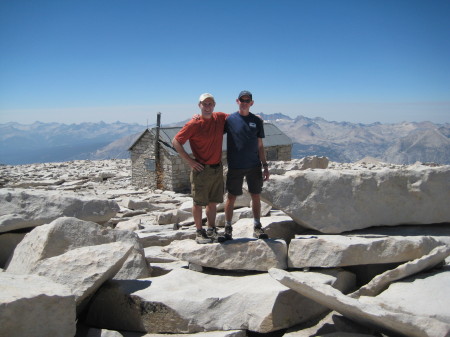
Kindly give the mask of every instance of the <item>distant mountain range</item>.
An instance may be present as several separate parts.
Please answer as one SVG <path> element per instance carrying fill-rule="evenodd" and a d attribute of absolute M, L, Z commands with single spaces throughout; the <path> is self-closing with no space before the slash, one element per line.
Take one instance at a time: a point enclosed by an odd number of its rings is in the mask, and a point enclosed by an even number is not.
<path fill-rule="evenodd" d="M 119 122 L 108 124 L 103 122 L 74 124 L 46 123 L 37 122 L 30 125 L 25 125 L 14 123 L 0 124 L 0 163 L 5 164 L 22 164 L 63 161 L 67 161 L 79 159 L 87 159 L 98 150 L 108 146 L 110 143 L 127 136 L 141 132 L 145 129 L 145 126 L 134 124 L 128 124 Z"/>
<path fill-rule="evenodd" d="M 260 114 L 262 118 L 275 124 L 293 140 L 293 149 L 292 154 L 293 158 L 299 158 L 313 154 L 326 156 L 333 161 L 342 162 L 353 162 L 368 156 L 377 158 L 385 162 L 401 164 L 412 164 L 418 161 L 423 162 L 431 162 L 443 164 L 450 164 L 450 123 L 436 124 L 429 122 L 407 122 L 392 124 L 386 124 L 378 123 L 366 124 L 343 122 L 331 122 L 321 118 L 310 118 L 299 116 L 294 119 L 281 114 L 270 115 Z"/>
<path fill-rule="evenodd" d="M 292 158 L 299 158 L 310 155 L 327 156 L 330 160 L 340 162 L 353 162 L 366 157 L 373 157 L 386 162 L 402 164 L 411 164 L 418 161 L 445 164 L 450 164 L 450 123 L 443 124 L 406 122 L 394 124 L 384 124 L 380 123 L 366 124 L 327 121 L 321 118 L 308 118 L 300 115 L 294 119 L 282 114 L 261 114 L 263 119 L 276 125 L 293 140 Z M 74 124 L 46 123 L 37 122 L 30 125 L 12 123 L 0 124 L 0 163 L 13 165 L 35 163 L 65 161 L 84 159 L 96 160 L 118 158 L 129 158 L 128 148 L 147 127 L 143 125 L 117 122 L 109 124 L 103 122 Z M 181 122 L 165 126 L 182 126 L 186 121 Z"/>

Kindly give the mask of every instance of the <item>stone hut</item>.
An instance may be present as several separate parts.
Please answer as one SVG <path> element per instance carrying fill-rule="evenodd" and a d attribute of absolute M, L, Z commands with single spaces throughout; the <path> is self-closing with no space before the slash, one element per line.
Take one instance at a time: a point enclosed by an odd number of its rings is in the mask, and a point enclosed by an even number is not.
<path fill-rule="evenodd" d="M 145 130 L 127 150 L 130 151 L 132 166 L 132 185 L 139 187 L 148 187 L 151 189 L 156 189 L 171 190 L 177 192 L 190 192 L 190 168 L 181 158 L 172 146 L 172 139 L 182 127 L 159 127 Z M 267 161 L 286 161 L 291 160 L 292 140 L 274 125 L 270 123 L 264 123 L 265 134 L 264 143 L 266 154 Z M 226 164 L 226 134 L 224 134 L 223 151 L 222 156 L 224 164 Z M 192 154 L 188 141 L 184 146 L 187 153 Z M 158 142 L 155 141 L 159 138 Z"/>

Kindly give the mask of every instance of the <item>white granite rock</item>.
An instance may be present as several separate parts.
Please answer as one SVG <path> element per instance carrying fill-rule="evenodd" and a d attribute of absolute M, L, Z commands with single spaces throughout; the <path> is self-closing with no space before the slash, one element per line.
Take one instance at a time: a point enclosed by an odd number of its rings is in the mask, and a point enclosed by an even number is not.
<path fill-rule="evenodd" d="M 137 231 L 141 229 L 141 227 L 139 223 L 135 221 L 122 221 L 124 222 L 119 222 L 114 228 L 114 229 L 119 230 L 133 231 L 131 232 Z"/>
<path fill-rule="evenodd" d="M 167 229 L 157 232 L 155 231 L 149 232 L 145 230 L 139 231 L 136 232 L 139 237 L 139 239 L 144 248 L 152 246 L 164 246 L 168 245 L 173 241 L 189 239 L 194 239 L 196 235 L 195 228 L 191 228 L 187 229 L 175 230 L 171 229 L 167 230 Z"/>
<path fill-rule="evenodd" d="M 189 333 L 207 331 L 245 329 L 265 333 L 285 328 L 305 321 L 324 312 L 325 308 L 288 289 L 272 279 L 267 273 L 248 275 L 240 274 L 232 276 L 205 274 L 184 269 L 176 269 L 168 274 L 155 278 L 136 281 L 110 281 L 101 288 L 91 303 L 87 319 L 87 324 L 115 330 L 144 331 L 155 333 L 169 332 L 174 333 Z M 350 289 L 354 284 L 354 276 L 348 272 L 329 270 L 322 273 L 310 272 L 308 276 L 317 282 L 330 284 L 343 291 Z"/>
<path fill-rule="evenodd" d="M 263 199 L 292 217 L 294 221 L 308 228 L 314 229 L 324 233 L 336 233 L 375 226 L 386 225 L 390 226 L 406 224 L 430 224 L 450 222 L 450 208 L 447 203 L 450 198 L 450 165 L 434 167 L 421 166 L 398 169 L 383 168 L 375 170 L 361 169 L 355 170 L 317 169 L 319 170 L 291 171 L 287 172 L 283 175 L 274 175 L 266 182 L 261 195 Z"/>
<path fill-rule="evenodd" d="M 147 260 L 150 264 L 157 263 L 168 263 L 176 261 L 180 260 L 179 259 L 167 253 L 162 251 L 162 246 L 152 246 L 144 248 L 145 254 Z"/>
<path fill-rule="evenodd" d="M 33 180 L 29 181 L 25 180 L 18 182 L 10 186 L 10 187 L 17 188 L 31 188 L 47 186 L 57 186 L 62 184 L 65 183 L 65 179 L 49 179 L 45 180 L 41 180 L 37 181 Z"/>
<path fill-rule="evenodd" d="M 156 210 L 153 206 L 149 201 L 145 200 L 138 199 L 131 197 L 126 197 L 122 199 L 121 204 L 122 205 L 127 208 L 133 210 L 139 210 L 143 209 L 149 211 Z"/>
<path fill-rule="evenodd" d="M 146 228 L 146 226 L 150 226 L 157 225 L 155 212 L 150 213 L 140 214 L 130 217 L 125 217 L 110 219 L 110 224 L 114 219 L 117 223 L 114 229 L 124 230 L 128 230 L 137 231 Z"/>
<path fill-rule="evenodd" d="M 160 212 L 156 213 L 156 223 L 160 225 L 163 225 L 176 223 L 175 216 L 176 218 L 175 210 L 171 210 L 164 212 Z"/>
<path fill-rule="evenodd" d="M 49 279 L 35 275 L 17 275 L 4 272 L 0 272 L 0 336 L 8 337 L 45 336 L 73 337 L 76 332 L 76 306 L 75 299 L 70 290 L 70 289 Z"/>
<path fill-rule="evenodd" d="M 280 269 L 273 269 L 269 270 L 269 274 L 280 283 L 313 300 L 332 309 L 337 311 L 345 316 L 362 324 L 368 324 L 373 326 L 377 326 L 382 330 L 413 337 L 441 337 L 450 335 L 450 325 L 438 319 L 434 318 L 411 314 L 400 311 L 394 311 L 380 305 L 365 303 L 359 300 L 343 295 L 341 292 L 326 284 L 320 284 L 304 277 L 304 275 L 295 275 Z"/>
<path fill-rule="evenodd" d="M 446 323 L 450 334 L 450 307 L 449 303 L 450 297 L 450 266 L 446 266 L 440 270 L 413 276 L 391 284 L 387 289 L 375 297 L 361 296 L 358 301 L 370 305 L 376 305 L 393 312 L 402 312 L 417 317 L 430 318 L 430 323 L 436 320 Z"/>
<path fill-rule="evenodd" d="M 162 212 L 157 212 L 156 215 L 156 222 L 161 225 L 170 224 L 181 223 L 185 221 L 189 220 L 193 222 L 192 212 L 190 211 L 186 211 L 179 209 L 172 209 L 174 210 L 170 210 Z"/>
<path fill-rule="evenodd" d="M 146 277 L 150 274 L 149 266 L 145 258 L 144 251 L 138 239 L 137 235 L 131 232 L 107 229 L 95 223 L 81 220 L 74 218 L 60 218 L 47 225 L 39 226 L 25 236 L 25 237 L 16 248 L 12 257 L 6 268 L 8 272 L 15 273 L 29 273 L 38 261 L 63 254 L 70 250 L 82 247 L 99 245 L 119 241 L 132 244 L 134 248 L 120 270 L 115 277 L 119 279 L 130 279 Z"/>
<path fill-rule="evenodd" d="M 283 336 L 284 337 L 309 337 L 313 336 L 330 337 L 380 337 L 380 334 L 370 327 L 363 326 L 344 317 L 335 311 L 331 311 L 324 317 L 319 317 L 319 318 L 307 323 L 298 325 L 294 327 L 287 329 Z"/>
<path fill-rule="evenodd" d="M 396 268 L 387 271 L 374 277 L 368 284 L 366 284 L 356 291 L 348 295 L 354 298 L 357 298 L 361 296 L 375 296 L 388 287 L 392 282 L 411 276 L 424 270 L 430 269 L 443 262 L 450 254 L 450 246 L 443 245 L 435 248 L 427 255 L 413 261 L 408 262 L 399 266 Z"/>
<path fill-rule="evenodd" d="M 287 267 L 287 246 L 285 241 L 281 240 L 262 240 L 241 238 L 243 239 L 234 239 L 223 243 L 203 244 L 198 244 L 193 240 L 174 241 L 169 245 L 162 248 L 162 251 L 170 254 L 182 260 L 204 267 L 209 267 L 227 270 L 237 270 L 266 271 L 273 267 L 284 269 Z"/>
<path fill-rule="evenodd" d="M 23 228 L 35 227 L 52 221 L 60 217 L 68 216 L 98 223 L 102 223 L 106 222 L 114 216 L 119 210 L 118 204 L 112 200 L 102 199 L 98 197 L 84 197 L 74 194 L 64 193 L 53 191 L 36 191 L 21 189 L 0 189 L 0 232 L 5 232 Z"/>
<path fill-rule="evenodd" d="M 83 247 L 67 251 L 66 253 L 39 261 L 36 265 L 31 268 L 30 273 L 40 275 L 52 280 L 57 283 L 67 286 L 75 297 L 77 305 L 77 312 L 80 313 L 85 307 L 89 299 L 104 282 L 114 277 L 120 269 L 134 246 L 130 243 L 114 242 L 111 243 L 93 246 Z"/>
<path fill-rule="evenodd" d="M 436 247 L 443 244 L 431 237 L 425 236 L 400 236 L 368 235 L 350 235 L 299 235 L 290 242 L 288 252 L 288 268 L 294 268 L 317 267 L 332 267 L 377 264 L 403 262 L 413 260 L 427 254 Z"/>
<path fill-rule="evenodd" d="M 290 161 L 274 161 L 270 162 L 270 173 L 273 175 L 283 175 L 287 172 L 294 170 L 319 169 L 326 169 L 329 164 L 329 160 L 325 157 L 312 156 L 308 156 L 300 159 L 293 159 Z"/>
<path fill-rule="evenodd" d="M 246 337 L 247 335 L 244 330 L 216 331 L 201 332 L 193 334 L 147 334 L 143 335 L 142 333 L 130 332 L 123 331 L 121 332 L 111 330 L 90 328 L 88 332 L 86 337 Z"/>

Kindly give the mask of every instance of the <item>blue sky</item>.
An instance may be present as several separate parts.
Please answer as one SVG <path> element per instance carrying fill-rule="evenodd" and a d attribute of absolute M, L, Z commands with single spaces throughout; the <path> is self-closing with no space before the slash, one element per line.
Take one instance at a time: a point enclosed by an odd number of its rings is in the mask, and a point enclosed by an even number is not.
<path fill-rule="evenodd" d="M 328 120 L 366 123 L 414 121 L 450 122 L 450 0 L 291 0 L 267 1 L 257 0 L 237 1 L 165 0 L 51 1 L 0 0 L 0 124 L 13 121 L 28 124 L 35 121 L 69 123 L 118 121 L 143 124 L 156 122 L 156 112 L 162 112 L 162 123 L 180 122 L 198 112 L 197 101 L 200 93 L 209 92 L 216 96 L 216 111 L 232 112 L 236 110 L 235 98 L 240 90 L 251 90 L 254 95 L 253 113 L 275 113 L 280 112 L 290 116 L 322 117 Z"/>

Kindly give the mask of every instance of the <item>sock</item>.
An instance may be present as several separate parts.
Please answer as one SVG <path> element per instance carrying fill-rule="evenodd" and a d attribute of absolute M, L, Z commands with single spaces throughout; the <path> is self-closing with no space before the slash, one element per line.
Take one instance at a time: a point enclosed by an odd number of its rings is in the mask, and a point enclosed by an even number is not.
<path fill-rule="evenodd" d="M 260 219 L 258 218 L 254 218 L 254 227 L 261 227 Z"/>
<path fill-rule="evenodd" d="M 226 221 L 226 224 L 224 225 L 228 226 L 232 226 L 232 222 L 230 221 Z"/>

